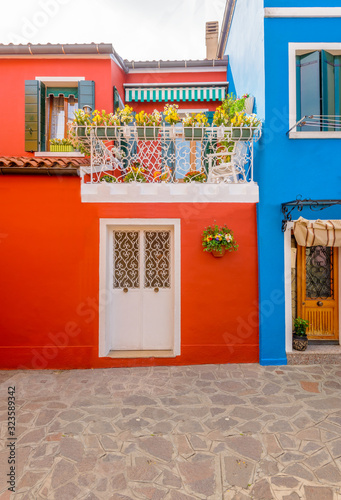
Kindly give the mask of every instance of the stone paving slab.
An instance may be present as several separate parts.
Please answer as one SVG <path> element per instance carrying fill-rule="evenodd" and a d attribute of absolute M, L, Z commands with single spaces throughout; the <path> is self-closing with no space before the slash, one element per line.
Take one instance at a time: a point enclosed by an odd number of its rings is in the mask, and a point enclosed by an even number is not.
<path fill-rule="evenodd" d="M 0 500 L 273 500 L 341 500 L 341 366 L 329 365 L 266 367 L 247 365 L 215 365 L 60 371 L 0 371 Z M 8 386 L 16 386 L 16 493 L 7 491 L 8 460 L 7 395 Z"/>

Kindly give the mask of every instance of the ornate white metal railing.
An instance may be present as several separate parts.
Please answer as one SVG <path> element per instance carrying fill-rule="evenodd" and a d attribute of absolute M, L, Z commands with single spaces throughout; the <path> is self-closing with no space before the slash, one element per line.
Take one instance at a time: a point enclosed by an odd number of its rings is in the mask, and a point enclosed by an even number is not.
<path fill-rule="evenodd" d="M 73 125 L 71 131 L 81 144 L 84 151 L 90 155 L 91 163 L 89 167 L 82 167 L 81 175 L 83 183 L 116 182 L 173 182 L 244 183 L 253 182 L 254 143 L 261 137 L 261 127 L 187 127 L 177 126 L 145 127 L 131 126 L 117 127 Z"/>

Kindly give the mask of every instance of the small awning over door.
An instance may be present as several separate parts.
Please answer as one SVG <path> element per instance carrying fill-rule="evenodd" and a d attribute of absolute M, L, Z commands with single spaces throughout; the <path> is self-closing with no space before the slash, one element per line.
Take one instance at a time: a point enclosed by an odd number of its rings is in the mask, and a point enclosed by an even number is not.
<path fill-rule="evenodd" d="M 296 221 L 294 223 L 294 235 L 298 245 L 307 247 L 316 246 L 341 247 L 341 220 L 335 220 L 321 221 L 323 220 L 310 221 L 301 217 Z"/>

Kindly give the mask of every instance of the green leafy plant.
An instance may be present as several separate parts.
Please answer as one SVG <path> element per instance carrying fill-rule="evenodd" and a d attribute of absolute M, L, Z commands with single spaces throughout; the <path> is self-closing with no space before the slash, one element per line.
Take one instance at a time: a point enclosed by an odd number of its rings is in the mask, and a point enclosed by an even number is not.
<path fill-rule="evenodd" d="M 139 161 L 135 161 L 137 162 L 132 163 L 127 173 L 124 178 L 124 182 L 147 182 L 147 180 L 144 174 L 146 173 L 146 169 L 141 165 Z"/>
<path fill-rule="evenodd" d="M 164 108 L 164 111 L 165 121 L 171 125 L 175 124 L 181 121 L 181 119 L 178 113 L 178 110 L 179 106 L 175 104 L 166 104 Z"/>
<path fill-rule="evenodd" d="M 216 225 L 209 226 L 203 231 L 202 240 L 202 245 L 205 252 L 211 252 L 215 250 L 222 253 L 223 249 L 230 251 L 235 251 L 239 248 L 234 238 L 233 233 L 226 225 L 220 227 Z"/>
<path fill-rule="evenodd" d="M 217 108 L 213 118 L 213 125 L 218 126 L 229 126 L 233 125 L 233 121 L 237 115 L 243 112 L 245 107 L 245 99 L 249 97 L 249 94 L 245 94 L 242 98 L 237 98 L 233 93 L 227 95 L 225 99 L 222 101 L 222 105 Z"/>
<path fill-rule="evenodd" d="M 207 125 L 208 119 L 205 113 L 195 113 L 189 114 L 187 113 L 185 118 L 183 118 L 182 122 L 185 127 L 203 127 Z"/>
<path fill-rule="evenodd" d="M 155 110 L 150 114 L 149 114 L 142 110 L 135 116 L 136 124 L 139 126 L 160 126 L 162 117 L 160 113 L 156 110 Z"/>
<path fill-rule="evenodd" d="M 121 110 L 119 111 L 118 115 L 121 123 L 122 123 L 126 125 L 134 121 L 133 108 L 127 105 L 125 105 L 125 107 Z"/>
<path fill-rule="evenodd" d="M 203 183 L 206 181 L 207 177 L 207 176 L 204 172 L 200 171 L 191 171 L 187 173 L 184 178 L 184 182 L 188 183 L 193 181 Z"/>
<path fill-rule="evenodd" d="M 105 182 L 110 183 L 117 182 L 116 176 L 115 178 L 114 176 L 107 174 L 106 174 L 102 176 L 100 180 L 101 182 Z"/>
<path fill-rule="evenodd" d="M 55 146 L 71 146 L 73 145 L 70 139 L 64 139 L 66 138 L 60 139 L 55 138 L 50 140 L 50 145 Z"/>
<path fill-rule="evenodd" d="M 100 111 L 96 110 L 92 113 L 92 124 L 96 126 L 105 126 L 103 125 L 112 126 L 119 126 L 120 124 L 119 116 L 116 114 L 110 113 L 106 114 L 105 110 Z"/>
<path fill-rule="evenodd" d="M 309 321 L 303 319 L 299 317 L 294 320 L 294 331 L 295 335 L 303 337 L 306 337 L 306 331 L 309 325 Z"/>

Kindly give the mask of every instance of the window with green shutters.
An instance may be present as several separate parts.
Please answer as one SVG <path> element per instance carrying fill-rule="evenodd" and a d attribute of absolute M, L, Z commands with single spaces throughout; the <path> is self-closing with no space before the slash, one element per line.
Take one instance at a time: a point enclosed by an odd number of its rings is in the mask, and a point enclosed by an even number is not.
<path fill-rule="evenodd" d="M 297 122 L 304 117 L 309 117 L 314 116 L 314 118 L 309 120 L 310 125 L 303 125 L 296 128 L 300 131 L 329 131 L 340 130 L 341 100 L 341 83 L 340 74 L 341 56 L 333 54 L 325 50 L 316 50 L 316 51 L 301 55 L 296 55 L 296 98 Z"/>
<path fill-rule="evenodd" d="M 51 97 L 57 99 L 61 96 L 65 99 L 78 98 L 78 108 L 81 109 L 85 106 L 90 106 L 93 112 L 95 108 L 95 81 L 79 81 L 77 88 L 57 87 L 50 87 L 47 89 L 43 82 L 35 80 L 25 80 L 25 151 L 30 152 L 47 151 L 48 147 L 48 139 L 61 137 L 51 137 L 51 123 L 50 116 L 52 112 Z M 65 122 L 70 118 L 66 112 Z M 65 107 L 61 107 L 63 112 Z M 49 107 L 46 109 L 47 103 Z"/>

